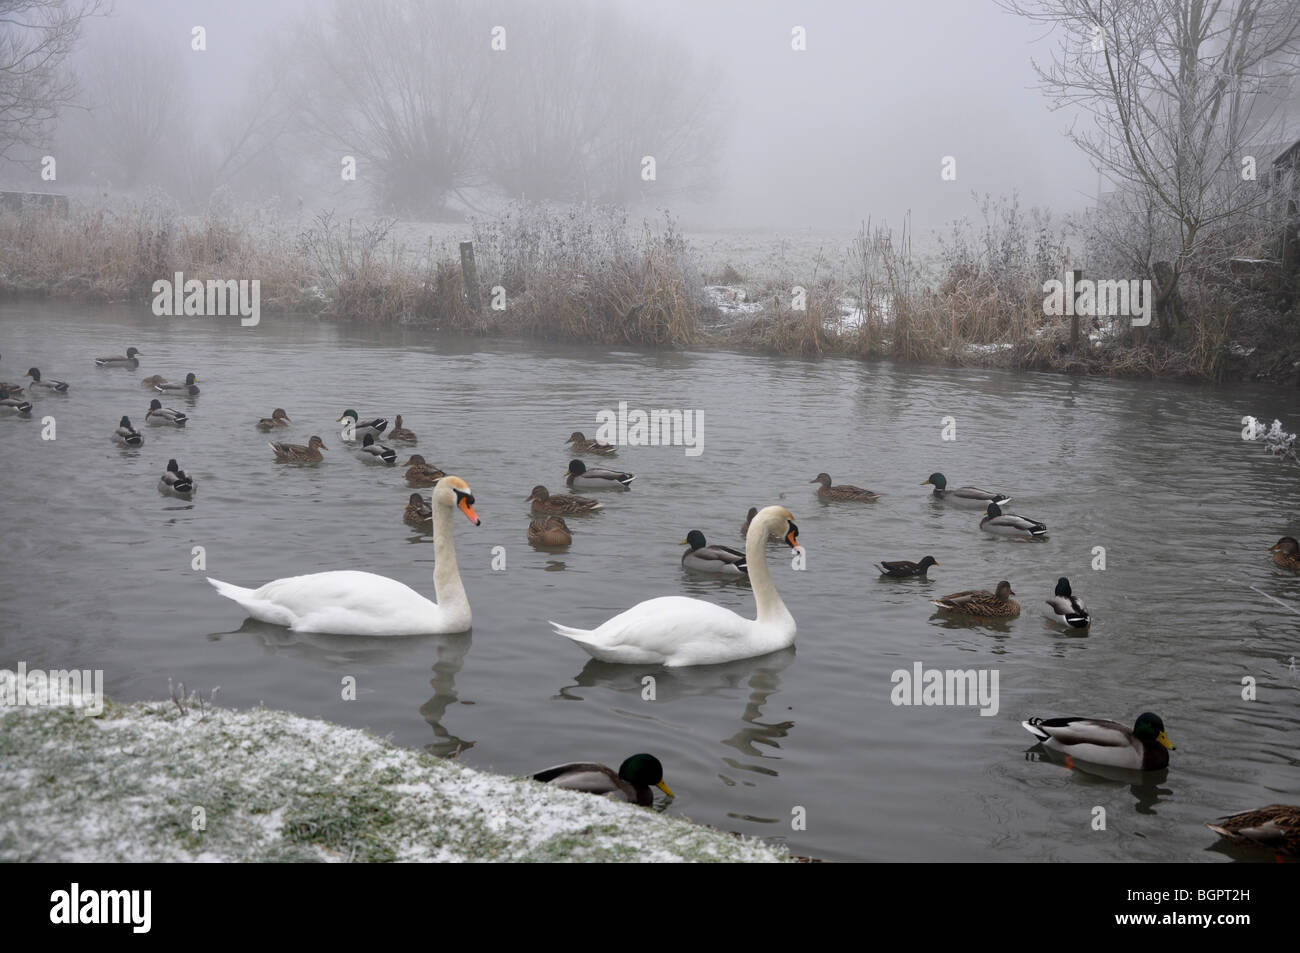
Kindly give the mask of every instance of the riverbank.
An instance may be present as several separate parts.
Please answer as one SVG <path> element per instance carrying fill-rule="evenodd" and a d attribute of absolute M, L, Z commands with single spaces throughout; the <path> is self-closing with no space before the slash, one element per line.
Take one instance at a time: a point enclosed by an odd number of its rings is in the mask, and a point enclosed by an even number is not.
<path fill-rule="evenodd" d="M 106 703 L 101 717 L 87 717 L 65 707 L 0 708 L 0 861 L 78 862 L 473 861 L 781 862 L 793 859 L 782 850 L 628 804 L 487 773 L 391 744 L 362 731 L 269 709 L 180 708 L 172 702 Z"/>
<path fill-rule="evenodd" d="M 845 245 L 841 235 L 820 244 L 805 234 L 788 243 L 769 235 L 762 242 L 713 238 L 701 248 L 668 217 L 633 225 L 624 209 L 515 206 L 489 220 L 457 225 L 341 220 L 328 213 L 308 217 L 214 202 L 202 217 L 184 217 L 162 198 L 73 205 L 66 217 L 38 208 L 0 214 L 0 294 L 139 303 L 154 301 L 153 282 L 179 274 L 200 281 L 258 280 L 261 314 L 301 313 L 383 323 L 410 322 L 465 333 L 666 349 L 715 347 L 805 357 L 837 356 L 925 365 L 992 367 L 1108 376 L 1300 384 L 1300 325 L 1293 314 L 1276 313 L 1261 295 L 1233 297 L 1221 288 L 1196 286 L 1185 297 L 1188 314 L 1176 329 L 1132 328 L 1128 318 L 1082 320 L 1074 338 L 1069 317 L 1046 316 L 1035 270 L 1052 272 L 1067 255 L 1061 237 L 1040 226 L 1037 246 L 1024 240 L 1025 220 L 1015 209 L 990 211 L 990 226 L 1007 232 L 986 245 L 1022 247 L 1025 261 L 990 261 L 978 242 L 959 235 L 926 260 L 912 253 L 909 234 L 866 225 Z M 475 243 L 478 307 L 470 306 L 457 247 L 462 239 Z"/>

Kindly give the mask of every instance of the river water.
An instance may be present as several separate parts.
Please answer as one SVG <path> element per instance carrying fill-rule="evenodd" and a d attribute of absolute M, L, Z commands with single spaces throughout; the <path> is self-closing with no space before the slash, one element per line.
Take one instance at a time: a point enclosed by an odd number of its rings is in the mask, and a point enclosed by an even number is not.
<path fill-rule="evenodd" d="M 232 319 L 160 319 L 139 308 L 12 302 L 0 305 L 0 380 L 18 380 L 31 364 L 73 385 L 67 397 L 38 396 L 32 420 L 1 419 L 0 668 L 103 668 L 107 694 L 120 701 L 166 697 L 169 677 L 236 707 L 264 704 L 355 726 L 484 769 L 522 775 L 565 760 L 619 761 L 638 750 L 658 754 L 677 797 L 666 810 L 830 860 L 1226 860 L 1204 820 L 1298 796 L 1300 578 L 1272 566 L 1267 549 L 1281 534 L 1300 535 L 1299 474 L 1240 439 L 1242 414 L 1300 419 L 1300 394 L 1250 385 L 1212 387 L 703 352 L 649 353 L 440 336 L 424 328 L 359 326 L 270 316 L 251 329 Z M 482 527 L 456 517 L 455 544 L 475 618 L 471 635 L 382 639 L 302 635 L 251 621 L 207 585 L 205 574 L 250 587 L 280 576 L 347 567 L 386 574 L 431 595 L 432 543 L 401 522 L 409 492 L 400 470 L 364 465 L 341 441 L 335 419 L 349 406 L 366 416 L 403 414 L 425 458 L 471 483 Z M 678 543 L 692 528 L 736 548 L 747 508 L 781 502 L 797 516 L 807 569 L 793 572 L 788 549 L 770 547 L 777 584 L 800 629 L 795 649 L 734 664 L 681 670 L 600 664 L 548 629 L 547 619 L 587 628 L 652 595 L 686 594 L 754 614 L 748 585 L 683 574 Z M 613 461 L 638 479 L 594 516 L 569 520 L 575 542 L 562 553 L 529 547 L 527 493 L 538 482 L 560 492 L 571 430 L 595 433 L 597 412 L 627 406 L 703 411 L 704 453 L 692 457 L 681 447 L 624 447 Z M 1032 715 L 1106 716 L 1129 724 L 1145 709 L 1160 713 L 1177 748 L 1164 775 L 1113 778 L 1044 760 L 1019 722 Z M 1022 544 L 978 532 L 979 513 L 934 503 L 920 482 L 934 471 L 1013 495 L 1012 509 L 1048 523 L 1048 540 Z M 927 668 L 997 671 L 998 708 L 893 705 L 893 674 Z M 963 624 L 936 614 L 929 597 L 1011 580 L 1025 613 L 1007 623 Z M 195 371 L 202 395 L 164 401 L 192 416 L 187 429 L 144 428 L 147 374 L 179 379 Z M 254 421 L 283 406 L 294 424 L 273 439 L 325 438 L 326 463 L 311 468 L 277 465 Z M 1040 615 L 1059 575 L 1068 576 L 1097 619 L 1087 635 L 1059 631 Z M 818 472 L 886 494 L 875 504 L 820 504 L 809 482 Z M 155 485 L 170 456 L 199 481 L 193 503 L 159 495 Z M 879 580 L 873 560 L 938 558 L 928 581 Z M 123 413 L 146 431 L 143 449 L 120 450 L 109 437 Z M 141 350 L 139 369 L 95 369 L 94 356 Z M 40 439 L 42 416 L 56 418 L 56 440 Z M 204 547 L 206 572 L 192 570 L 193 547 Z M 356 700 L 342 699 L 344 677 L 356 678 Z"/>

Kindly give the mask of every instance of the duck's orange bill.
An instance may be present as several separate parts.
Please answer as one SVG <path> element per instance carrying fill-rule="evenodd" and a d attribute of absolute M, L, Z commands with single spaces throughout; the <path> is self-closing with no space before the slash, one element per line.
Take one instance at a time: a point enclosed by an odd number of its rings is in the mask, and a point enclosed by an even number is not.
<path fill-rule="evenodd" d="M 465 498 L 461 498 L 458 503 L 459 508 L 463 511 L 469 520 L 476 525 L 480 525 L 480 520 L 470 503 Z"/>
<path fill-rule="evenodd" d="M 676 797 L 672 791 L 663 780 L 662 780 L 655 785 L 669 797 Z"/>

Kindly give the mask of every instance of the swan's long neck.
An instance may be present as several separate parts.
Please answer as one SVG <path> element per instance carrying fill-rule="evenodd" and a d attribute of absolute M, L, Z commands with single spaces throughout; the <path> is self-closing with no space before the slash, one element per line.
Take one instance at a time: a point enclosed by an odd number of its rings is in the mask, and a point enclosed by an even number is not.
<path fill-rule="evenodd" d="M 435 564 L 433 579 L 437 603 L 443 614 L 449 615 L 462 613 L 468 622 L 470 615 L 470 605 L 459 572 L 453 537 L 453 516 L 451 508 L 435 501 L 433 505 L 433 525 Z"/>
<path fill-rule="evenodd" d="M 746 559 L 748 575 L 755 598 L 757 609 L 756 621 L 761 624 L 795 623 L 777 591 L 772 578 L 766 555 L 766 542 L 773 528 L 773 520 L 755 518 L 746 534 Z"/>

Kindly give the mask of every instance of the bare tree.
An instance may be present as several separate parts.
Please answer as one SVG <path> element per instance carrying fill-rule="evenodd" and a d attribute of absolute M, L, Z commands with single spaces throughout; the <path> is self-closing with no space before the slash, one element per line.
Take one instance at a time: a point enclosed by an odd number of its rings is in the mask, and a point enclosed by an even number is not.
<path fill-rule="evenodd" d="M 489 38 L 482 21 L 464 0 L 451 0 L 434 5 L 402 0 L 373 5 L 337 0 L 322 23 L 305 27 L 300 91 L 303 123 L 316 140 L 358 158 L 360 164 L 376 171 L 379 198 L 386 207 L 430 211 L 438 209 L 449 194 L 477 181 L 475 162 L 487 106 Z"/>
<path fill-rule="evenodd" d="M 722 136 L 717 77 L 671 39 L 632 22 L 614 9 L 581 1 L 568 3 L 548 2 L 545 6 L 509 3 L 510 50 L 495 59 L 491 123 L 484 137 L 485 162 L 494 183 L 514 197 L 622 202 L 644 195 L 700 191 L 710 185 Z M 642 160 L 647 154 L 656 160 L 656 177 L 652 185 L 642 178 Z"/>
<path fill-rule="evenodd" d="M 76 45 L 85 18 L 104 12 L 102 0 L 0 0 L 0 158 L 19 158 L 19 152 L 42 147 L 51 125 L 62 108 L 72 103 L 77 89 L 75 78 L 63 69 L 65 61 Z"/>
<path fill-rule="evenodd" d="M 1225 245 L 1222 231 L 1263 206 L 1267 198 L 1256 183 L 1242 178 L 1242 163 L 1267 137 L 1270 105 L 1295 74 L 1300 42 L 1300 6 L 1292 0 L 999 0 L 1008 10 L 1061 29 L 1063 36 L 1050 64 L 1036 67 L 1045 89 L 1057 107 L 1075 106 L 1093 121 L 1070 132 L 1073 140 L 1118 187 L 1125 203 L 1149 219 L 1147 254 L 1168 259 L 1168 266 L 1146 261 L 1158 287 L 1157 308 L 1164 314 L 1176 300 L 1179 279 L 1202 250 Z M 1128 236 L 1127 253 L 1139 252 L 1145 242 Z M 1258 156 L 1253 158 L 1264 166 L 1270 157 Z M 1168 333 L 1170 322 L 1164 318 L 1161 331 Z"/>
<path fill-rule="evenodd" d="M 190 98 L 181 53 L 176 46 L 158 42 L 131 24 L 119 24 L 112 28 L 103 42 L 97 44 L 86 70 L 89 85 L 87 106 L 90 114 L 89 133 L 95 154 L 106 164 L 105 173 L 119 187 L 131 188 L 162 162 L 161 147 L 171 144 L 177 129 L 186 124 L 182 122 Z"/>

